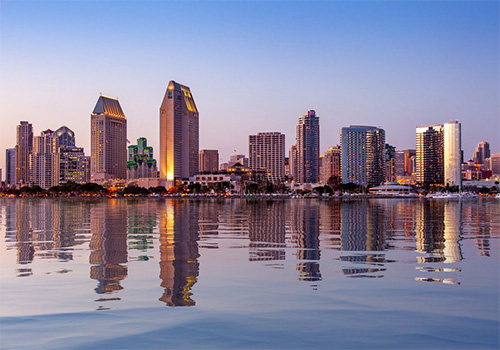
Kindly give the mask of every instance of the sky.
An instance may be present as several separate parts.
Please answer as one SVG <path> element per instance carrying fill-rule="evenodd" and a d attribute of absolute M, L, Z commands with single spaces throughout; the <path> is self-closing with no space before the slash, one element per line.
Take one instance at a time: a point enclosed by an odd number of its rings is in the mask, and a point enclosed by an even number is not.
<path fill-rule="evenodd" d="M 462 144 L 466 159 L 470 159 L 478 141 L 489 141 L 493 152 L 500 152 L 499 25 L 499 1 L 320 1 L 316 2 L 286 1 L 255 2 L 239 1 L 153 1 L 149 2 L 91 1 L 1 1 L 0 8 L 0 169 L 5 167 L 5 149 L 16 145 L 16 124 L 23 119 L 32 122 L 35 134 L 65 125 L 75 131 L 77 144 L 90 154 L 90 116 L 100 93 L 118 98 L 128 120 L 128 138 L 133 144 L 138 137 L 147 137 L 158 159 L 159 131 L 159 107 L 169 81 L 173 80 L 190 87 L 200 113 L 200 149 L 219 149 L 221 163 L 235 153 L 248 154 L 248 135 L 268 131 L 279 131 L 285 133 L 287 150 L 295 141 L 295 129 L 298 117 L 313 108 L 320 118 L 321 154 L 330 146 L 338 144 L 340 128 L 351 125 L 374 125 L 386 130 L 386 142 L 400 149 L 415 148 L 415 126 L 457 120 L 462 123 Z"/>

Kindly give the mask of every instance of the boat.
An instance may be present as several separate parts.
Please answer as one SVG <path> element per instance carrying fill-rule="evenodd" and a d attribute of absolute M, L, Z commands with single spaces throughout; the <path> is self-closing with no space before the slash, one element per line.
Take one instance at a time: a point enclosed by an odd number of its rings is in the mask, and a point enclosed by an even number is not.
<path fill-rule="evenodd" d="M 461 197 L 462 196 L 458 193 L 441 192 L 437 192 L 435 193 L 427 194 L 426 198 L 437 199 L 460 199 Z"/>

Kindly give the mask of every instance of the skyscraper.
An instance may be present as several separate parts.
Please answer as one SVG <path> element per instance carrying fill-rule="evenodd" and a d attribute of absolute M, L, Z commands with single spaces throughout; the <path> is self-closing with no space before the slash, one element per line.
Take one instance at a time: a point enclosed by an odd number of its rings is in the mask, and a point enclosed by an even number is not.
<path fill-rule="evenodd" d="M 407 177 L 411 176 L 415 173 L 416 169 L 415 164 L 415 150 L 411 149 L 396 151 L 396 175 L 399 176 Z"/>
<path fill-rule="evenodd" d="M 127 150 L 126 146 L 127 142 L 127 121 L 119 102 L 118 99 L 100 95 L 96 105 L 91 115 L 91 175 L 93 179 L 111 179 L 115 178 L 126 179 L 126 174 Z"/>
<path fill-rule="evenodd" d="M 445 185 L 456 186 L 461 186 L 462 175 L 461 170 L 462 159 L 461 150 L 461 124 L 457 121 L 451 121 L 444 123 L 444 175 Z"/>
<path fill-rule="evenodd" d="M 341 176 L 341 149 L 339 145 L 333 146 L 328 149 L 325 153 L 322 159 L 321 165 L 320 178 L 321 183 L 328 183 L 328 179 L 332 176 L 337 176 L 340 180 Z"/>
<path fill-rule="evenodd" d="M 196 105 L 189 88 L 174 81 L 170 81 L 162 103 L 160 109 L 160 178 L 171 181 L 175 179 L 185 179 L 195 175 L 199 170 L 199 114 Z"/>
<path fill-rule="evenodd" d="M 284 180 L 284 169 L 285 147 L 285 135 L 278 132 L 263 132 L 256 135 L 249 135 L 249 168 L 255 170 L 265 170 L 269 180 L 273 182 L 278 182 Z"/>
<path fill-rule="evenodd" d="M 416 144 L 417 182 L 424 184 L 437 184 L 455 186 L 461 186 L 461 161 L 462 157 L 461 144 L 461 124 L 457 121 L 452 121 L 442 124 L 417 127 L 416 132 Z"/>
<path fill-rule="evenodd" d="M 475 164 L 483 164 L 485 163 L 485 159 L 490 158 L 491 154 L 490 151 L 490 146 L 488 142 L 486 141 L 482 141 L 484 142 L 479 142 L 473 154 L 473 160 Z"/>
<path fill-rule="evenodd" d="M 153 156 L 153 147 L 147 145 L 147 140 L 144 136 L 137 139 L 137 145 L 132 145 L 128 146 L 127 178 L 127 179 L 150 178 L 156 178 L 158 170 L 156 160 Z"/>
<path fill-rule="evenodd" d="M 385 130 L 371 126 L 352 126 L 342 128 L 341 132 L 342 168 L 342 183 L 353 183 L 364 186 L 375 186 L 385 181 Z"/>
<path fill-rule="evenodd" d="M 12 186 L 16 184 L 16 149 L 14 148 L 8 148 L 10 149 L 6 149 L 6 172 L 5 177 L 6 175 L 6 179 L 5 181 L 8 186 Z"/>
<path fill-rule="evenodd" d="M 392 182 L 396 181 L 396 149 L 393 145 L 386 144 L 384 154 L 385 152 L 385 181 L 388 182 Z"/>
<path fill-rule="evenodd" d="M 200 173 L 207 172 L 217 172 L 219 169 L 219 155 L 218 150 L 210 150 L 204 149 L 199 151 L 199 171 Z"/>
<path fill-rule="evenodd" d="M 416 170 L 417 182 L 421 184 L 443 184 L 444 182 L 444 129 L 442 125 L 432 125 L 428 126 L 421 126 L 416 128 Z"/>
<path fill-rule="evenodd" d="M 316 183 L 319 179 L 319 144 L 320 138 L 319 119 L 314 110 L 310 110 L 298 119 L 298 124 L 296 128 L 296 141 L 297 151 L 296 168 L 297 176 L 295 180 L 300 183 Z"/>
<path fill-rule="evenodd" d="M 16 149 L 16 184 L 24 185 L 28 183 L 30 179 L 30 155 L 33 150 L 33 130 L 32 125 L 26 121 L 21 121 L 17 128 L 17 141 L 15 149 Z"/>
<path fill-rule="evenodd" d="M 75 133 L 66 126 L 62 126 L 54 132 L 54 137 L 55 137 L 59 147 L 58 168 L 58 181 L 60 185 L 70 181 L 76 183 L 86 183 L 90 181 L 90 157 L 84 155 L 84 149 L 80 147 L 76 147 L 76 142 Z"/>
<path fill-rule="evenodd" d="M 33 147 L 33 151 L 30 158 L 31 182 L 45 189 L 58 185 L 59 179 L 58 175 L 59 161 L 59 154 L 57 138 L 52 130 L 49 129 L 42 132 L 40 136 L 34 137 Z"/>

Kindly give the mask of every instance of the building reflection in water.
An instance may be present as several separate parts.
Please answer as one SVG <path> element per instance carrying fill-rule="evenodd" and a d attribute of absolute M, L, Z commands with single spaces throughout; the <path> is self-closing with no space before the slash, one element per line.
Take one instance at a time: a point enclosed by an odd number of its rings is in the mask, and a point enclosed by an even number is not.
<path fill-rule="evenodd" d="M 286 216 L 285 211 L 285 206 L 283 202 L 269 201 L 258 201 L 249 203 L 250 217 L 248 229 L 250 244 L 250 261 L 260 261 L 285 260 L 285 239 L 286 235 L 285 226 L 285 220 Z"/>
<path fill-rule="evenodd" d="M 68 200 L 15 199 L 6 208 L 6 241 L 14 243 L 17 250 L 17 263 L 23 265 L 32 263 L 35 258 L 44 259 L 56 259 L 60 261 L 69 261 L 73 259 L 73 252 L 67 248 L 83 243 L 81 239 L 77 239 L 77 230 L 83 228 L 88 221 L 89 213 L 89 204 L 84 202 L 76 202 Z M 32 268 L 22 268 L 17 270 L 19 278 L 32 275 Z"/>
<path fill-rule="evenodd" d="M 92 234 L 89 247 L 91 251 L 89 261 L 92 265 L 90 269 L 90 278 L 98 281 L 98 285 L 95 289 L 96 293 L 101 294 L 107 294 L 115 292 L 123 288 L 120 283 L 127 275 L 127 202 L 119 199 L 110 199 L 105 201 L 98 203 L 91 207 L 91 232 Z"/>
<path fill-rule="evenodd" d="M 375 252 L 385 250 L 385 236 L 386 232 L 385 221 L 385 210 L 381 203 L 377 201 L 367 201 L 347 201 L 342 203 L 341 242 L 342 251 L 367 252 Z M 377 267 L 361 267 L 343 268 L 343 274 L 354 277 L 383 277 L 383 275 L 372 275 L 376 272 L 385 271 L 384 265 L 385 259 L 385 254 L 371 253 L 359 253 L 340 256 L 342 261 L 349 262 L 356 264 L 369 264 Z"/>
<path fill-rule="evenodd" d="M 159 202 L 156 200 L 132 199 L 127 199 L 127 226 L 129 257 L 130 260 L 149 260 L 148 250 L 152 250 L 154 247 L 155 236 L 157 235 L 155 231 L 158 221 Z M 141 255 L 133 257 L 131 253 L 133 252 Z"/>
<path fill-rule="evenodd" d="M 321 276 L 319 263 L 320 257 L 319 224 L 319 202 L 314 200 L 306 200 L 302 201 L 292 201 L 290 204 L 290 229 L 292 233 L 292 238 L 297 246 L 297 258 L 299 261 L 297 264 L 297 270 L 299 273 L 299 280 L 306 281 L 314 281 L 321 280 Z"/>
<path fill-rule="evenodd" d="M 160 212 L 160 273 L 161 285 L 164 289 L 164 294 L 158 299 L 168 306 L 192 306 L 196 304 L 192 297 L 191 289 L 196 282 L 199 272 L 199 265 L 198 261 L 199 255 L 198 247 L 199 229 L 198 223 L 199 217 L 199 201 L 191 201 L 168 200 L 164 205 Z"/>

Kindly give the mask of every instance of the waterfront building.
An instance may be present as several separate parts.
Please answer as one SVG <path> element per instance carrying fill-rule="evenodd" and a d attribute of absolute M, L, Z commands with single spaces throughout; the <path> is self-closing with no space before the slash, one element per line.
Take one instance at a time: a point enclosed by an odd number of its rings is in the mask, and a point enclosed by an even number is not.
<path fill-rule="evenodd" d="M 328 183 L 328 179 L 332 176 L 337 176 L 335 177 L 341 178 L 341 149 L 339 145 L 337 145 L 328 148 L 321 160 L 320 177 L 320 182 L 324 183 Z"/>
<path fill-rule="evenodd" d="M 396 169 L 396 176 L 401 177 L 409 177 L 415 175 L 416 167 L 416 151 L 413 149 L 405 149 L 407 150 L 396 151 L 396 159 L 395 163 Z"/>
<path fill-rule="evenodd" d="M 69 182 L 79 183 L 81 184 L 90 182 L 90 156 L 85 156 L 83 148 L 75 146 L 59 147 L 59 184 L 63 184 Z"/>
<path fill-rule="evenodd" d="M 174 81 L 170 81 L 160 108 L 160 177 L 169 181 L 177 179 L 186 179 L 198 173 L 199 167 L 199 114 L 194 100 L 189 87 L 180 84 Z"/>
<path fill-rule="evenodd" d="M 495 153 L 491 155 L 490 160 L 490 169 L 494 175 L 500 175 L 500 153 Z"/>
<path fill-rule="evenodd" d="M 132 145 L 128 146 L 127 176 L 127 180 L 142 178 L 154 178 L 158 177 L 157 163 L 153 156 L 153 147 L 147 145 L 147 140 L 144 136 L 137 139 L 137 145 Z"/>
<path fill-rule="evenodd" d="M 127 141 L 127 120 L 118 100 L 118 99 L 100 95 L 96 105 L 91 115 L 91 175 L 92 179 L 126 179 L 126 167 L 127 151 L 126 147 Z"/>
<path fill-rule="evenodd" d="M 461 124 L 457 121 L 451 121 L 444 123 L 444 175 L 445 185 L 456 186 L 461 186 L 462 175 L 461 170 L 462 159 L 461 144 Z"/>
<path fill-rule="evenodd" d="M 211 150 L 203 149 L 199 151 L 199 171 L 200 173 L 207 172 L 217 172 L 219 168 L 219 155 L 218 150 Z"/>
<path fill-rule="evenodd" d="M 388 182 L 392 182 L 396 181 L 396 149 L 393 145 L 386 144 L 385 147 L 385 181 Z"/>
<path fill-rule="evenodd" d="M 491 157 L 490 147 L 489 143 L 486 141 L 482 141 L 484 142 L 479 142 L 473 154 L 473 160 L 475 164 L 484 164 L 486 159 Z"/>
<path fill-rule="evenodd" d="M 30 179 L 32 183 L 46 189 L 58 185 L 59 181 L 58 175 L 59 161 L 58 163 L 59 152 L 57 138 L 52 130 L 48 129 L 49 130 L 42 131 L 40 136 L 34 137 L 33 144 L 33 151 L 30 157 L 30 167 L 31 173 Z"/>
<path fill-rule="evenodd" d="M 385 130 L 371 126 L 359 126 L 353 125 L 353 126 L 341 128 L 341 149 L 342 183 L 354 183 L 363 186 L 371 186 L 378 185 L 385 181 L 385 157 L 384 153 L 385 147 Z"/>
<path fill-rule="evenodd" d="M 429 126 L 421 126 L 416 128 L 416 179 L 419 184 L 444 184 L 444 129 L 443 125 L 431 125 Z"/>
<path fill-rule="evenodd" d="M 6 160 L 5 173 L 6 171 L 5 178 L 6 176 L 5 182 L 7 186 L 14 186 L 16 183 L 16 149 L 14 148 L 8 148 L 10 149 L 6 149 Z"/>
<path fill-rule="evenodd" d="M 249 167 L 253 170 L 265 170 L 270 181 L 275 182 L 284 181 L 285 138 L 284 134 L 277 132 L 263 132 L 256 135 L 249 135 Z"/>
<path fill-rule="evenodd" d="M 23 185 L 28 184 L 30 180 L 30 156 L 33 150 L 33 131 L 32 124 L 26 121 L 21 121 L 17 128 L 17 140 L 15 150 L 16 148 L 16 181 L 15 179 L 16 184 Z"/>
<path fill-rule="evenodd" d="M 297 149 L 296 168 L 297 176 L 294 181 L 301 183 L 316 183 L 319 179 L 319 147 L 320 139 L 319 118 L 314 110 L 310 110 L 306 113 L 298 118 L 298 123 L 296 129 L 296 145 Z"/>

